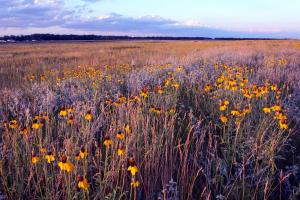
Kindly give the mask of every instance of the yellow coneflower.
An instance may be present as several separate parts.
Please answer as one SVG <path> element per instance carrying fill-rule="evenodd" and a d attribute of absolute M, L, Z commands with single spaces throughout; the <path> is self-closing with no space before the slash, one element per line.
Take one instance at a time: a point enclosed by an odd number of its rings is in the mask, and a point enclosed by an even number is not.
<path fill-rule="evenodd" d="M 121 148 L 118 148 L 117 152 L 118 156 L 122 156 L 124 153 L 124 149 L 120 147 Z"/>
<path fill-rule="evenodd" d="M 134 103 L 135 101 L 136 103 L 141 101 L 141 100 L 138 96 L 134 96 L 133 99 Z"/>
<path fill-rule="evenodd" d="M 87 121 L 91 121 L 93 118 L 93 116 L 90 110 L 85 114 L 85 118 Z"/>
<path fill-rule="evenodd" d="M 155 113 L 157 114 L 161 114 L 162 113 L 162 109 L 160 108 L 155 108 Z"/>
<path fill-rule="evenodd" d="M 124 140 L 125 138 L 125 134 L 121 131 L 119 131 L 116 136 L 118 138 L 116 139 Z"/>
<path fill-rule="evenodd" d="M 55 158 L 52 152 L 47 152 L 47 153 L 44 157 L 46 161 L 50 164 L 51 162 L 55 161 Z"/>
<path fill-rule="evenodd" d="M 271 112 L 271 108 L 267 107 L 264 107 L 263 110 L 264 114 L 265 112 L 266 114 Z"/>
<path fill-rule="evenodd" d="M 38 121 L 39 127 L 43 127 L 44 126 L 44 122 L 40 120 Z"/>
<path fill-rule="evenodd" d="M 166 81 L 165 79 L 164 86 L 167 87 L 170 85 L 170 80 L 168 78 Z"/>
<path fill-rule="evenodd" d="M 138 171 L 139 171 L 137 166 L 136 166 L 134 158 L 131 157 L 129 160 L 129 166 L 127 170 L 130 172 L 132 177 L 134 177 Z"/>
<path fill-rule="evenodd" d="M 73 164 L 68 161 L 66 156 L 63 156 L 61 160 L 58 164 L 59 167 L 61 171 L 67 171 L 68 173 L 72 171 L 74 167 Z"/>
<path fill-rule="evenodd" d="M 126 102 L 127 100 L 125 96 L 121 95 L 120 95 L 118 99 L 118 100 L 121 104 Z"/>
<path fill-rule="evenodd" d="M 77 161 L 79 161 L 81 159 L 80 154 L 80 152 L 78 152 L 77 154 L 76 152 L 75 159 Z"/>
<path fill-rule="evenodd" d="M 35 164 L 39 162 L 39 158 L 36 154 L 32 154 L 31 160 L 32 164 Z"/>
<path fill-rule="evenodd" d="M 113 104 L 115 107 L 119 107 L 121 104 L 121 102 L 120 101 L 117 101 L 113 102 Z"/>
<path fill-rule="evenodd" d="M 280 120 L 286 120 L 287 117 L 286 117 L 282 111 L 278 111 L 275 113 L 275 117 L 273 118 Z"/>
<path fill-rule="evenodd" d="M 225 102 L 220 101 L 220 103 L 219 110 L 222 111 L 226 110 L 227 106 L 228 104 L 229 106 L 229 101 L 227 100 L 223 101 Z"/>
<path fill-rule="evenodd" d="M 78 176 L 78 188 L 81 189 L 88 191 L 89 185 L 89 184 L 86 178 L 81 177 L 83 176 Z"/>
<path fill-rule="evenodd" d="M 74 113 L 75 111 L 74 107 L 72 106 L 68 108 L 67 111 L 69 113 Z"/>
<path fill-rule="evenodd" d="M 248 107 L 247 105 L 243 111 L 244 116 L 245 115 L 250 113 L 251 111 L 251 107 L 249 104 Z"/>
<path fill-rule="evenodd" d="M 169 108 L 168 111 L 169 114 L 174 114 L 175 113 L 175 109 L 173 108 Z"/>
<path fill-rule="evenodd" d="M 131 187 L 136 188 L 140 186 L 140 182 L 134 179 L 132 179 L 131 183 Z"/>
<path fill-rule="evenodd" d="M 125 132 L 130 134 L 131 132 L 132 134 L 132 131 L 129 125 L 130 124 L 125 124 L 124 128 Z"/>
<path fill-rule="evenodd" d="M 35 79 L 35 75 L 31 75 L 30 77 L 29 75 L 29 80 L 32 81 L 36 80 Z"/>
<path fill-rule="evenodd" d="M 180 85 L 178 84 L 180 83 L 173 83 L 172 86 L 173 87 L 176 89 L 178 89 Z"/>
<path fill-rule="evenodd" d="M 44 120 L 48 120 L 49 118 L 46 112 L 44 112 L 42 116 L 42 117 Z"/>
<path fill-rule="evenodd" d="M 278 103 L 276 104 L 270 108 L 274 111 L 280 111 L 281 109 L 280 103 L 279 105 Z"/>
<path fill-rule="evenodd" d="M 32 129 L 39 129 L 40 128 L 40 124 L 39 124 L 38 120 L 34 119 L 36 120 L 33 120 L 32 127 Z"/>
<path fill-rule="evenodd" d="M 82 159 L 86 158 L 88 154 L 84 147 L 82 147 L 79 153 L 80 158 Z"/>
<path fill-rule="evenodd" d="M 74 117 L 72 116 L 70 116 L 67 121 L 67 122 L 69 125 L 73 125 L 75 120 L 74 121 Z"/>
<path fill-rule="evenodd" d="M 41 81 L 45 81 L 46 80 L 46 76 L 44 75 L 40 75 L 40 79 Z"/>
<path fill-rule="evenodd" d="M 183 71 L 183 67 L 182 66 L 178 66 L 177 69 L 177 71 L 180 71 L 178 72 Z"/>
<path fill-rule="evenodd" d="M 231 112 L 232 115 L 235 116 L 240 116 L 241 115 L 240 111 L 238 111 L 235 107 Z"/>
<path fill-rule="evenodd" d="M 154 92 L 157 92 L 159 94 L 163 94 L 163 90 L 160 86 L 156 86 L 154 90 L 156 91 Z"/>
<path fill-rule="evenodd" d="M 106 146 L 107 149 L 111 144 L 112 146 L 113 142 L 110 138 L 109 136 L 105 136 L 103 144 Z"/>
<path fill-rule="evenodd" d="M 41 153 L 45 153 L 46 152 L 46 148 L 45 147 L 41 147 L 40 150 Z"/>
<path fill-rule="evenodd" d="M 274 85 L 271 85 L 270 89 L 273 91 L 277 91 L 277 87 L 274 83 Z"/>
<path fill-rule="evenodd" d="M 151 113 L 155 113 L 155 108 L 152 104 L 149 109 L 150 114 Z"/>
<path fill-rule="evenodd" d="M 35 114 L 34 119 L 38 120 L 40 117 L 40 115 L 39 114 Z"/>
<path fill-rule="evenodd" d="M 114 102 L 112 100 L 107 98 L 105 101 L 105 102 L 106 105 L 110 105 Z"/>
<path fill-rule="evenodd" d="M 66 117 L 67 115 L 67 111 L 65 107 L 62 107 L 60 110 L 59 115 L 62 117 Z"/>
<path fill-rule="evenodd" d="M 26 135 L 28 132 L 28 128 L 27 127 L 24 127 L 20 128 L 20 131 L 21 135 Z"/>
<path fill-rule="evenodd" d="M 7 128 L 8 126 L 8 125 L 7 121 L 3 121 L 3 126 Z"/>
<path fill-rule="evenodd" d="M 146 98 L 148 97 L 148 89 L 143 89 L 140 94 L 141 97 Z"/>
<path fill-rule="evenodd" d="M 226 116 L 222 115 L 221 114 L 220 119 L 223 124 L 226 124 L 228 122 L 228 118 Z"/>
<path fill-rule="evenodd" d="M 211 88 L 211 86 L 212 85 L 208 84 L 204 87 L 204 91 L 206 92 L 210 92 Z"/>
<path fill-rule="evenodd" d="M 288 129 L 288 125 L 285 119 L 281 119 L 280 121 L 279 119 L 279 125 L 280 129 L 284 129 L 282 130 Z"/>
<path fill-rule="evenodd" d="M 9 128 L 13 129 L 17 128 L 17 121 L 15 120 L 11 120 L 9 123 Z"/>

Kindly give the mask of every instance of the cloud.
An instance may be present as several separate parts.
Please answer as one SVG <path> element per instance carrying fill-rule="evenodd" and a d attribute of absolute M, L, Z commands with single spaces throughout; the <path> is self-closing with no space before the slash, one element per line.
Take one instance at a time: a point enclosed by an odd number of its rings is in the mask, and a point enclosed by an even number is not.
<path fill-rule="evenodd" d="M 73 11 L 65 10 L 63 7 L 63 1 L 59 0 L 14 0 L 8 1 L 4 0 L 0 0 L 0 11 L 1 9 L 0 18 L 0 28 L 9 28 L 16 27 L 20 28 L 25 27 L 47 27 L 59 24 L 63 18 L 65 19 L 73 15 Z"/>
<path fill-rule="evenodd" d="M 80 1 L 93 3 L 97 2 L 104 1 L 102 0 L 82 0 Z"/>
<path fill-rule="evenodd" d="M 71 20 L 62 25 L 62 27 L 80 30 L 98 31 L 105 32 L 118 32 L 122 31 L 130 35 L 146 35 L 181 36 L 198 36 L 215 37 L 228 36 L 232 35 L 232 32 L 222 31 L 224 30 L 210 28 L 202 26 L 199 24 L 189 22 L 185 23 L 179 22 L 174 20 L 162 18 L 157 16 L 146 16 L 135 18 L 128 17 L 113 13 L 109 15 L 100 16 L 96 18 L 88 19 L 75 20 Z"/>
<path fill-rule="evenodd" d="M 248 32 L 228 31 L 203 25 L 200 21 L 196 20 L 178 21 L 170 19 L 166 19 L 158 16 L 144 16 L 136 18 L 125 16 L 115 13 L 90 18 L 82 16 L 83 11 L 85 7 L 66 8 L 63 0 L 0 0 L 0 35 L 6 34 L 10 32 L 16 34 L 19 29 L 19 34 L 28 33 L 46 32 L 57 33 L 66 33 L 75 34 L 79 33 L 90 34 L 122 35 L 143 36 L 171 36 L 226 37 L 287 37 L 300 38 L 300 33 L 266 33 Z M 86 1 L 98 1 L 96 0 L 83 0 Z"/>

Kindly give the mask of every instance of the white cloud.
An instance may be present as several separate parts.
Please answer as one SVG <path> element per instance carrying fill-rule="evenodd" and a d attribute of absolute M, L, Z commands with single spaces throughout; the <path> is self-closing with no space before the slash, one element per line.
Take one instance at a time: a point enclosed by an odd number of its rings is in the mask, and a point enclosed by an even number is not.
<path fill-rule="evenodd" d="M 114 35 L 118 34 L 127 35 L 154 36 L 181 36 L 226 37 L 300 37 L 300 33 L 270 33 L 270 31 L 265 33 L 259 33 L 255 30 L 246 33 L 221 30 L 221 29 L 205 26 L 200 21 L 195 19 L 183 21 L 178 21 L 170 19 L 166 19 L 159 16 L 151 15 L 142 16 L 135 18 L 113 13 L 96 17 L 86 17 L 82 15 L 82 10 L 68 9 L 64 6 L 63 0 L 0 0 L 0 34 L 14 34 L 18 34 L 37 33 L 63 33 L 86 34 L 109 34 Z"/>
<path fill-rule="evenodd" d="M 194 27 L 200 27 L 205 25 L 198 20 L 187 20 L 185 21 L 181 21 L 177 23 L 176 24 L 176 25 L 180 25 Z"/>

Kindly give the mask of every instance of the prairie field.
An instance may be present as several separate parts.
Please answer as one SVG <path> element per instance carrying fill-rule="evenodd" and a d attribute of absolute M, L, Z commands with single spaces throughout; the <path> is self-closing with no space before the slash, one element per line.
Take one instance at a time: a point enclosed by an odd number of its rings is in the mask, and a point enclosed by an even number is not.
<path fill-rule="evenodd" d="M 64 42 L 0 44 L 0 199 L 123 199 L 127 200 L 154 199 L 167 200 L 254 199 L 300 199 L 300 40 L 230 41 L 145 41 Z"/>

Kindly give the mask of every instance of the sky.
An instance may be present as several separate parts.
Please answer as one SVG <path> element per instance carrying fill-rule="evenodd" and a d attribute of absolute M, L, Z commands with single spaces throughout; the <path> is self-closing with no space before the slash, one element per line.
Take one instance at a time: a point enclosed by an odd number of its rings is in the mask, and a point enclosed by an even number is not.
<path fill-rule="evenodd" d="M 300 38 L 300 0 L 0 0 L 0 35 L 23 35 L 35 33 L 80 34 L 118 35 L 141 36 L 177 36 L 200 37 L 255 37 Z"/>

